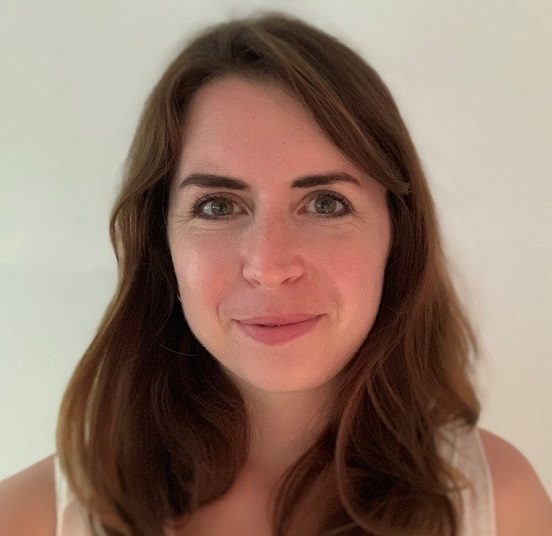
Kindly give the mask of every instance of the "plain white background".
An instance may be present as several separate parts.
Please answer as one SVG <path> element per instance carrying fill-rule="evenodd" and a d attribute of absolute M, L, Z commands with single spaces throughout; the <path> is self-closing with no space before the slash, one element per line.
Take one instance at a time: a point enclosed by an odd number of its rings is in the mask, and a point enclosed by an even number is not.
<path fill-rule="evenodd" d="M 3 1 L 0 10 L 0 316 L 0 479 L 53 452 L 57 408 L 67 380 L 94 333 L 115 286 L 116 268 L 108 238 L 107 221 L 120 181 L 122 164 L 145 98 L 163 70 L 193 32 L 207 24 L 269 8 L 295 14 L 338 36 L 358 51 L 378 70 L 393 92 L 420 153 L 437 205 L 449 260 L 460 295 L 471 316 L 482 346 L 477 381 L 483 405 L 482 425 L 508 439 L 528 457 L 552 494 L 552 364 L 550 327 L 552 318 L 552 172 L 552 68 L 552 4 L 548 1 L 480 0 L 448 1 L 270 1 L 192 0 L 176 2 L 118 1 Z"/>

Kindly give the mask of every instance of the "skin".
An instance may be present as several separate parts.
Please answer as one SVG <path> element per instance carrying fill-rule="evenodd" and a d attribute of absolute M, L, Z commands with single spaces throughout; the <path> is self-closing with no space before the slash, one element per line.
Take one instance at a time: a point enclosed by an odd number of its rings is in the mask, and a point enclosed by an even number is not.
<path fill-rule="evenodd" d="M 507 441 L 489 432 L 479 429 L 492 474 L 498 536 L 518 536 L 525 533 L 534 536 L 549 536 L 552 532 L 552 503 L 534 470 L 524 456 Z M 14 536 L 55 536 L 55 498 L 53 456 L 49 457 L 0 482 L 0 534 Z M 202 526 L 205 534 L 214 534 L 208 530 L 215 524 L 222 528 L 221 533 L 230 533 L 226 518 L 232 514 L 233 519 L 244 519 L 248 522 L 253 505 L 257 504 L 259 509 L 263 507 L 263 502 L 253 495 L 249 495 L 249 504 L 245 495 L 234 494 L 229 500 L 217 504 L 193 523 L 200 529 L 192 534 L 199 535 Z M 252 533 L 259 535 L 267 526 L 265 520 L 257 520 L 259 531 Z M 241 512 L 242 516 L 236 516 L 236 512 Z M 247 532 L 236 532 L 243 535 Z"/>
<path fill-rule="evenodd" d="M 201 88 L 192 101 L 184 134 L 181 161 L 171 190 L 168 219 L 168 237 L 184 313 L 192 331 L 239 387 L 254 417 L 255 440 L 249 457 L 264 479 L 276 478 L 301 452 L 314 430 L 308 423 L 319 422 L 324 403 L 332 396 L 332 380 L 350 359 L 372 327 L 379 305 L 391 235 L 385 188 L 350 163 L 321 131 L 311 114 L 294 99 L 273 84 L 249 82 L 236 77 L 226 77 Z M 270 314 L 317 314 L 317 325 L 310 332 L 285 344 L 269 345 L 253 339 L 241 331 L 238 320 Z M 193 181 L 199 173 L 240 179 L 246 188 L 241 190 L 212 186 L 212 180 Z M 351 180 L 294 188 L 294 181 L 328 174 L 347 176 Z"/>
<path fill-rule="evenodd" d="M 192 329 L 241 389 L 253 415 L 254 434 L 249 461 L 228 494 L 201 510 L 179 534 L 225 534 L 269 535 L 268 502 L 275 479 L 308 444 L 323 416 L 324 402 L 331 400 L 332 382 L 371 327 L 379 303 L 390 234 L 383 190 L 374 180 L 361 174 L 324 138 L 307 112 L 280 89 L 232 78 L 218 81 L 200 91 L 193 103 L 183 142 L 183 157 L 171 194 L 168 232 L 183 308 Z M 480 429 L 493 480 L 498 536 L 546 536 L 552 533 L 552 504 L 532 467 L 519 451 L 497 436 Z M 51 456 L 0 483 L 0 535 L 23 536 L 53 536 L 55 532 L 55 498 L 53 460 Z M 243 335 L 235 326 L 233 318 L 284 311 L 319 313 L 322 318 L 313 331 L 286 344 L 268 347 Z M 222 190 L 236 205 L 203 205 L 204 210 L 233 206 L 232 217 L 219 222 L 190 218 L 190 200 L 205 193 L 205 187 L 178 188 L 182 178 L 201 171 L 242 178 L 249 186 L 249 191 Z M 350 199 L 356 211 L 342 218 L 324 219 L 312 208 L 331 205 L 314 203 L 313 194 L 320 190 L 336 192 Z M 306 189 L 290 189 L 290 183 L 300 175 L 342 171 L 361 180 L 362 187 L 341 183 Z"/>
<path fill-rule="evenodd" d="M 168 238 L 185 315 L 194 333 L 224 367 L 243 385 L 258 392 L 282 393 L 312 390 L 328 382 L 343 366 L 358 347 L 370 329 L 378 309 L 390 238 L 390 230 L 384 188 L 353 166 L 323 134 L 313 119 L 299 103 L 274 86 L 253 84 L 234 77 L 213 82 L 199 91 L 192 102 L 183 143 L 183 156 L 171 194 L 168 221 Z M 252 340 L 237 328 L 235 320 L 269 314 L 287 314 L 302 313 L 321 315 L 317 328 L 305 336 L 283 345 L 269 346 Z M 249 188 L 244 191 L 196 185 L 179 188 L 182 179 L 196 173 L 208 173 L 240 178 Z M 307 188 L 291 188 L 294 179 L 331 172 L 348 173 L 359 181 L 358 185 L 345 182 Z M 332 204 L 332 193 L 346 197 L 353 206 L 347 214 L 339 201 L 327 216 L 316 207 L 316 200 Z M 189 214 L 197 199 L 213 193 L 221 197 L 203 206 L 202 217 Z M 225 200 L 224 208 L 234 212 L 224 218 L 210 216 L 220 199 Z"/>
<path fill-rule="evenodd" d="M 347 363 L 370 330 L 379 306 L 391 235 L 385 188 L 350 163 L 330 142 L 307 111 L 297 101 L 273 84 L 254 84 L 233 76 L 213 82 L 200 90 L 191 103 L 183 139 L 182 157 L 171 190 L 168 218 L 168 238 L 184 314 L 194 334 L 222 366 L 241 391 L 251 415 L 253 435 L 247 463 L 228 494 L 188 522 L 186 534 L 216 533 L 213 520 L 227 528 L 238 519 L 246 520 L 247 530 L 257 534 L 269 533 L 269 503 L 276 480 L 307 447 L 324 419 L 324 403 L 331 399 L 334 378 Z M 275 346 L 252 338 L 240 329 L 240 321 L 266 315 L 291 315 L 316 315 L 316 326 L 302 336 Z M 197 179 L 199 174 L 236 178 L 243 182 L 243 190 L 213 185 L 213 180 Z M 298 187 L 296 181 L 315 176 L 336 177 L 336 173 L 350 180 Z M 235 527 L 235 532 L 244 533 L 245 527 Z"/>

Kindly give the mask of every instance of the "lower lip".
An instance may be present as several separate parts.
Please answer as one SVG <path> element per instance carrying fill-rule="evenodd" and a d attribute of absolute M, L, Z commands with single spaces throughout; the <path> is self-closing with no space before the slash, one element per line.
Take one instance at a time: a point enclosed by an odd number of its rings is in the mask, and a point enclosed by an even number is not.
<path fill-rule="evenodd" d="M 318 316 L 303 321 L 285 325 L 272 327 L 253 324 L 244 324 L 238 321 L 237 324 L 241 331 L 250 337 L 264 344 L 272 346 L 281 345 L 304 335 L 315 328 L 320 317 Z"/>

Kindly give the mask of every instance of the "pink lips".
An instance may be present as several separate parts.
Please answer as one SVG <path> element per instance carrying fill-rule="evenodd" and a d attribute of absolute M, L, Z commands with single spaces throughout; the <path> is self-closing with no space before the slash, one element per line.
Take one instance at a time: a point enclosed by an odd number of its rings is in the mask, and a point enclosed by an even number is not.
<path fill-rule="evenodd" d="M 314 328 L 317 324 L 320 316 L 308 315 L 301 314 L 301 315 L 267 316 L 262 316 L 236 321 L 237 326 L 247 335 L 260 342 L 272 346 L 283 344 L 291 340 L 302 336 Z"/>

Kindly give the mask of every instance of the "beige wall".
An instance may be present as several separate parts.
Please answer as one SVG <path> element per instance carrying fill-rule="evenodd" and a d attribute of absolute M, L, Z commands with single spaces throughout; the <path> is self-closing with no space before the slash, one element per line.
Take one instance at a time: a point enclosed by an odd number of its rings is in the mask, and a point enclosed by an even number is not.
<path fill-rule="evenodd" d="M 390 85 L 419 149 L 433 189 L 453 270 L 462 296 L 471 313 L 481 341 L 482 364 L 478 374 L 484 406 L 482 425 L 512 441 L 532 462 L 552 494 L 552 357 L 550 353 L 552 309 L 552 149 L 552 68 L 552 4 L 547 1 L 348 1 L 278 1 L 279 8 L 303 17 L 337 35 L 361 51 Z M 107 234 L 107 220 L 120 175 L 121 166 L 144 99 L 167 62 L 193 30 L 206 23 L 275 5 L 271 1 L 193 0 L 174 2 L 135 2 L 4 1 L 0 10 L 0 184 L 0 423 L 0 479 L 53 451 L 56 412 L 65 382 L 94 332 L 114 286 L 115 268 Z"/>

